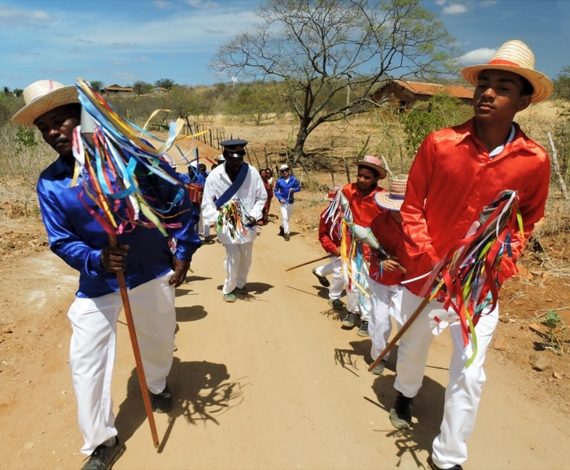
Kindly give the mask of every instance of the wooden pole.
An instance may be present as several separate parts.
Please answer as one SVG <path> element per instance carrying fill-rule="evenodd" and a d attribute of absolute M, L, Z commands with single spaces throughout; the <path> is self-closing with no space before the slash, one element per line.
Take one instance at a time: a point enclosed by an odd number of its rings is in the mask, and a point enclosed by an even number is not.
<path fill-rule="evenodd" d="M 265 168 L 269 168 L 268 156 L 267 152 L 267 148 L 268 147 L 264 146 L 264 154 L 265 164 Z"/>
<path fill-rule="evenodd" d="M 120 293 L 124 310 L 135 361 L 136 370 L 146 415 L 148 419 L 154 446 L 158 448 L 159 444 L 159 440 L 153 413 L 143 365 L 133 318 L 125 279 L 123 271 L 116 272 Z M 110 246 L 117 247 L 117 237 L 109 235 Z"/>
<path fill-rule="evenodd" d="M 376 359 L 372 363 L 368 368 L 368 371 L 372 371 L 388 353 L 389 353 L 411 325 L 422 312 L 429 302 L 430 301 L 429 296 L 423 299 L 423 300 L 414 312 L 410 317 L 404 324 L 394 337 Z"/>
<path fill-rule="evenodd" d="M 302 263 L 289 268 L 285 269 L 285 272 L 289 271 L 305 266 L 309 264 L 312 264 L 316 262 L 321 261 L 330 257 L 330 254 L 328 254 L 321 257 L 308 261 Z"/>
<path fill-rule="evenodd" d="M 351 182 L 350 177 L 350 172 L 348 164 L 345 157 L 342 157 L 344 163 L 347 180 L 348 184 L 349 183 Z"/>
<path fill-rule="evenodd" d="M 568 201 L 569 198 L 565 182 L 560 170 L 560 167 L 557 156 L 557 151 L 554 144 L 551 133 L 549 131 L 547 134 L 552 151 L 551 153 L 551 157 L 553 164 L 553 169 L 556 175 L 557 175 L 558 183 L 564 199 Z"/>
<path fill-rule="evenodd" d="M 335 180 L 334 171 L 332 170 L 330 171 L 332 183 L 332 187 L 335 187 Z"/>

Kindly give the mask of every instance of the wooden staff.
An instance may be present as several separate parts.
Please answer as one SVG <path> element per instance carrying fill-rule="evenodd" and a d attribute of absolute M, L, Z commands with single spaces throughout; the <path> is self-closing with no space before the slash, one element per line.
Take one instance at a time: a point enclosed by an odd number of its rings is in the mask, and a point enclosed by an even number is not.
<path fill-rule="evenodd" d="M 380 362 L 393 348 L 399 340 L 405 333 L 416 319 L 419 316 L 430 301 L 429 296 L 426 296 L 414 312 L 410 317 L 404 324 L 394 337 L 376 359 L 372 363 L 368 368 L 368 371 L 372 371 Z"/>
<path fill-rule="evenodd" d="M 154 446 L 158 448 L 159 444 L 159 440 L 153 413 L 143 365 L 133 318 L 125 279 L 124 272 L 120 271 L 116 273 L 119 286 L 122 302 L 128 328 L 131 343 L 135 360 L 136 370 L 146 415 L 148 419 Z M 109 235 L 110 246 L 115 247 L 118 245 L 116 236 Z"/>
<path fill-rule="evenodd" d="M 331 256 L 328 254 L 321 257 L 308 261 L 305 262 L 289 268 L 285 269 L 285 272 L 293 270 L 306 265 L 311 264 L 328 258 Z"/>

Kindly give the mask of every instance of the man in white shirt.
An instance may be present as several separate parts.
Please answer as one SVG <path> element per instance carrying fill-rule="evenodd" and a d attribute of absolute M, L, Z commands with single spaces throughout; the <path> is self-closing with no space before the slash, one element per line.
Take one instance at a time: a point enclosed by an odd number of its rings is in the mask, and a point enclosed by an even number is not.
<path fill-rule="evenodd" d="M 245 154 L 245 148 L 247 141 L 239 139 L 220 142 L 224 149 L 223 154 L 225 161 L 214 169 L 207 178 L 204 190 L 202 204 L 202 214 L 206 222 L 216 222 L 218 240 L 225 246 L 226 256 L 224 263 L 226 271 L 226 276 L 223 287 L 223 299 L 227 302 L 235 302 L 237 293 L 245 293 L 248 273 L 251 265 L 253 242 L 257 234 L 256 223 L 262 216 L 262 211 L 267 198 L 267 194 L 262 180 L 257 170 L 243 161 Z"/>

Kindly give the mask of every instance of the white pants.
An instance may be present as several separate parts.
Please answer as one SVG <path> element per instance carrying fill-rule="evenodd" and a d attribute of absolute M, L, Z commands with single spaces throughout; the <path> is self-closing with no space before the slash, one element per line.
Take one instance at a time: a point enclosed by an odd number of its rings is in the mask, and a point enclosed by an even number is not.
<path fill-rule="evenodd" d="M 371 311 L 369 327 L 369 331 L 372 343 L 371 350 L 371 356 L 374 361 L 385 348 L 389 339 L 392 330 L 391 317 L 393 317 L 401 326 L 400 313 L 402 301 L 402 294 L 403 288 L 399 285 L 385 285 L 370 279 L 369 286 L 371 293 Z"/>
<path fill-rule="evenodd" d="M 342 262 L 340 256 L 330 256 L 331 261 L 325 265 L 319 266 L 315 269 L 316 273 L 320 276 L 327 276 L 331 275 L 330 284 L 328 295 L 330 300 L 340 299 L 343 290 L 345 286 L 344 278 L 342 270 Z"/>
<path fill-rule="evenodd" d="M 70 364 L 74 389 L 77 401 L 79 426 L 84 438 L 84 444 L 80 452 L 90 455 L 97 446 L 118 433 L 113 422 L 115 418 L 112 409 L 111 384 L 116 348 L 116 322 L 122 307 L 120 293 L 116 292 L 92 299 L 76 298 L 69 309 L 68 314 L 72 327 L 72 334 L 70 346 Z M 129 291 L 129 297 L 145 374 L 149 390 L 154 393 L 160 393 L 166 385 L 166 378 L 173 362 L 174 334 L 176 324 L 174 303 L 175 289 L 167 283 L 171 273 L 167 275 L 148 282 Z"/>
<path fill-rule="evenodd" d="M 230 244 L 224 245 L 226 252 L 226 256 L 224 261 L 224 265 L 226 272 L 226 278 L 223 287 L 223 294 L 230 294 L 236 287 L 243 288 L 246 284 L 248 275 L 252 260 L 252 251 L 253 245 L 252 241 L 247 243 L 239 244 Z"/>
<path fill-rule="evenodd" d="M 449 326 L 453 342 L 453 348 L 449 373 L 449 381 L 445 395 L 444 413 L 439 435 L 434 439 L 432 456 L 434 463 L 440 468 L 449 468 L 457 464 L 462 465 L 467 459 L 467 441 L 474 428 L 483 385 L 486 379 L 483 367 L 487 348 L 491 341 L 498 321 L 498 305 L 495 310 L 481 317 L 476 327 L 478 347 L 477 355 L 470 367 L 465 367 L 465 362 L 473 354 L 471 341 L 465 348 L 463 344 L 461 328 L 457 322 Z M 414 397 L 418 392 L 422 384 L 428 352 L 433 336 L 430 330 L 428 315 L 430 311 L 443 310 L 441 303 L 432 300 L 400 340 L 397 365 L 397 376 L 394 387 L 406 397 Z M 404 289 L 402 301 L 402 320 L 406 320 L 421 302 L 421 298 Z"/>
<path fill-rule="evenodd" d="M 201 214 L 199 222 L 199 233 L 204 237 L 209 237 L 210 235 L 210 222 L 204 219 L 203 214 Z"/>
<path fill-rule="evenodd" d="M 370 321 L 371 311 L 371 301 L 370 297 L 363 294 L 363 293 L 354 285 L 347 289 L 347 293 L 346 308 L 349 312 L 354 313 L 360 316 L 362 321 Z"/>
<path fill-rule="evenodd" d="M 293 208 L 293 204 L 286 203 L 282 203 L 280 204 L 281 216 L 281 226 L 283 227 L 284 233 L 290 234 L 289 221 L 291 217 Z"/>

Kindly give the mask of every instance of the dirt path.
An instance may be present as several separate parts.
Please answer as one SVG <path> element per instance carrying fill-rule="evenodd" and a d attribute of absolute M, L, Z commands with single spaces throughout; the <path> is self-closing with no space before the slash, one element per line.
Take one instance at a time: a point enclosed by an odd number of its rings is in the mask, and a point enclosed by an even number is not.
<path fill-rule="evenodd" d="M 417 468 L 416 462 L 424 463 L 441 417 L 449 345 L 447 333 L 434 342 L 422 391 L 416 402 L 415 413 L 418 421 L 411 433 L 393 431 L 386 410 L 394 399 L 392 370 L 379 379 L 365 371 L 370 342 L 357 336 L 355 331 L 341 331 L 339 321 L 327 311 L 325 295 L 307 267 L 286 273 L 284 268 L 322 254 L 316 245 L 304 235 L 294 235 L 288 244 L 276 235 L 276 224 L 265 227 L 255 244 L 248 297 L 230 305 L 222 303 L 223 247 L 217 243 L 201 248 L 192 265 L 194 273 L 177 293 L 178 319 L 177 348 L 170 384 L 178 402 L 170 416 L 156 415 L 158 431 L 163 440 L 159 454 L 153 448 L 138 391 L 126 326 L 119 326 L 119 346 L 113 390 L 118 429 L 128 447 L 115 469 L 344 469 Z M 80 438 L 75 419 L 75 407 L 67 363 L 69 328 L 65 313 L 75 286 L 75 274 L 52 254 L 45 252 L 4 266 L 0 292 L 3 314 L 0 342 L 0 467 L 8 469 L 71 469 L 81 467 Z M 470 443 L 469 469 L 570 469 L 570 417 L 545 408 L 529 397 L 525 381 L 491 354 L 487 369 L 488 378 L 476 431 Z"/>

